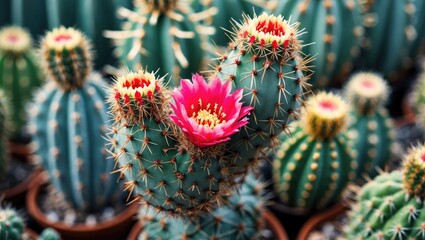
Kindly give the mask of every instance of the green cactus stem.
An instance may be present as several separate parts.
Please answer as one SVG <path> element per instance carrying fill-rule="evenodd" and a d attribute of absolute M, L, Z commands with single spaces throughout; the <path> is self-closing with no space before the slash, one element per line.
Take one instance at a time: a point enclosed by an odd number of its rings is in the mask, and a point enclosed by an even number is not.
<path fill-rule="evenodd" d="M 345 89 L 345 94 L 351 106 L 351 119 L 349 128 L 352 132 L 355 142 L 355 148 L 357 152 L 356 159 L 357 164 L 356 177 L 359 181 L 365 178 L 372 178 L 377 175 L 379 169 L 384 169 L 386 165 L 391 159 L 392 152 L 391 151 L 394 139 L 393 125 L 386 111 L 385 106 L 388 94 L 389 87 L 381 76 L 373 73 L 365 72 L 361 72 L 352 76 Z"/>
<path fill-rule="evenodd" d="M 67 199 L 74 209 L 83 212 L 95 212 L 114 201 L 118 197 L 120 186 L 117 182 L 117 177 L 110 174 L 114 167 L 114 161 L 107 161 L 106 140 L 102 137 L 106 135 L 107 124 L 111 121 L 106 104 L 106 83 L 98 74 L 90 72 L 91 66 L 89 50 L 86 40 L 82 33 L 72 28 L 65 28 L 61 27 L 48 33 L 42 42 L 41 51 L 43 55 L 42 61 L 51 80 L 37 93 L 30 109 L 31 120 L 30 129 L 33 136 L 33 147 L 36 154 L 35 159 L 48 172 L 52 185 Z"/>
<path fill-rule="evenodd" d="M 373 180 L 368 183 L 361 188 L 356 197 L 356 201 L 349 215 L 349 222 L 345 228 L 345 237 L 348 239 L 425 239 L 425 210 L 424 205 L 425 191 L 425 170 L 425 146 L 420 146 L 410 150 L 405 157 L 403 169 L 394 171 L 390 173 L 382 173 Z"/>
<path fill-rule="evenodd" d="M 6 207 L 7 208 L 0 208 L 0 239 L 15 240 L 21 240 L 24 232 L 25 225 L 23 220 L 16 211 L 10 208 Z"/>
<path fill-rule="evenodd" d="M 266 152 L 276 144 L 278 135 L 282 132 L 288 130 L 287 126 L 292 119 L 297 117 L 308 84 L 306 80 L 309 78 L 302 74 L 309 71 L 308 65 L 309 59 L 304 58 L 301 52 L 302 44 L 297 38 L 301 33 L 298 29 L 299 23 L 291 23 L 279 16 L 264 14 L 251 18 L 245 15 L 243 22 L 235 24 L 231 46 L 229 52 L 220 54 L 220 62 L 215 68 L 212 75 L 220 77 L 224 81 L 231 81 L 236 89 L 244 89 L 242 102 L 253 107 L 249 120 L 249 124 L 231 138 L 229 151 L 231 152 L 234 165 L 231 169 L 232 173 L 240 174 L 239 170 L 244 169 L 248 166 L 253 166 L 260 160 L 266 157 Z"/>
<path fill-rule="evenodd" d="M 352 144 L 345 130 L 348 113 L 348 105 L 338 96 L 321 92 L 307 101 L 305 112 L 301 121 L 297 123 L 292 133 L 293 138 L 286 136 L 282 136 L 282 142 L 277 151 L 273 164 L 273 178 L 275 185 L 275 189 L 283 203 L 290 208 L 305 213 L 310 211 L 323 209 L 337 202 L 340 198 L 342 192 L 350 180 L 355 178 L 356 163 L 354 159 L 354 153 L 351 149 Z"/>
<path fill-rule="evenodd" d="M 41 72 L 34 58 L 32 48 L 32 41 L 30 35 L 23 29 L 19 27 L 5 27 L 0 30 L 0 87 L 6 94 L 8 101 L 11 105 L 10 109 L 11 113 L 11 124 L 12 132 L 11 137 L 16 138 L 20 136 L 27 119 L 27 115 L 25 110 L 25 106 L 30 99 L 34 90 L 41 85 Z"/>

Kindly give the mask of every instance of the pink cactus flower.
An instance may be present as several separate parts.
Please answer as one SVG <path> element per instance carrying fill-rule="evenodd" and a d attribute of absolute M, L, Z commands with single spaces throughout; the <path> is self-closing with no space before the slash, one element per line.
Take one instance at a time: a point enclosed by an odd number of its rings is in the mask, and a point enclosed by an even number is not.
<path fill-rule="evenodd" d="M 232 81 L 221 82 L 220 78 L 215 78 L 208 84 L 200 74 L 194 74 L 191 81 L 187 79 L 181 80 L 181 87 L 174 91 L 172 96 L 175 102 L 171 104 L 174 113 L 169 116 L 182 130 L 186 137 L 196 146 L 200 148 L 207 148 L 229 140 L 231 135 L 238 132 L 241 128 L 249 122 L 246 116 L 252 108 L 251 106 L 243 106 L 241 101 L 243 90 L 239 89 L 230 94 Z"/>

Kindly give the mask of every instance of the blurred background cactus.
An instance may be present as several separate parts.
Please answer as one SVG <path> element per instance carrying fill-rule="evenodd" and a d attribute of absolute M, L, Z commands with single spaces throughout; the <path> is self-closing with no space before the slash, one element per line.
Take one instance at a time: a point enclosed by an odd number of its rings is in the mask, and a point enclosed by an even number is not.
<path fill-rule="evenodd" d="M 110 119 L 107 113 L 106 98 L 106 84 L 100 76 L 91 71 L 91 57 L 90 48 L 86 39 L 82 33 L 72 28 L 59 27 L 47 33 L 41 44 L 42 61 L 49 80 L 36 95 L 29 111 L 31 116 L 30 129 L 33 135 L 33 146 L 36 154 L 35 159 L 48 172 L 51 182 L 54 186 L 76 210 L 84 212 L 98 211 L 118 198 L 120 186 L 115 175 L 110 175 L 114 165 L 113 161 L 107 161 L 107 153 L 105 148 L 106 140 L 102 138 L 106 132 Z"/>
<path fill-rule="evenodd" d="M 10 135 L 9 124 L 9 107 L 7 98 L 3 90 L 0 90 L 0 180 L 2 180 L 5 176 L 7 171 L 9 158 L 8 139 L 9 133 Z"/>
<path fill-rule="evenodd" d="M 11 106 L 10 108 L 11 114 L 11 122 L 10 120 L 12 130 L 11 135 L 11 139 L 19 140 L 24 134 L 24 130 L 23 128 L 27 120 L 27 116 L 25 106 L 35 90 L 42 84 L 42 74 L 39 68 L 38 62 L 35 58 L 32 46 L 31 36 L 22 28 L 15 26 L 0 28 L 0 87 L 6 95 Z"/>

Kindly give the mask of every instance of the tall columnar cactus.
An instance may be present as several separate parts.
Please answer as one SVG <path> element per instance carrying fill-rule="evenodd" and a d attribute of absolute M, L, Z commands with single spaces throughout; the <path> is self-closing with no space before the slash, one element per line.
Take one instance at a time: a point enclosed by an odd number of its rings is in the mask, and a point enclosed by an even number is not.
<path fill-rule="evenodd" d="M 275 189 L 283 203 L 287 206 L 301 212 L 324 209 L 339 200 L 342 192 L 349 181 L 355 178 L 356 163 L 354 159 L 355 154 L 352 150 L 352 143 L 345 129 L 348 113 L 348 105 L 338 96 L 322 92 L 310 98 L 306 105 L 306 109 L 303 120 L 298 123 L 292 132 L 293 138 L 285 136 L 278 150 L 273 163 L 273 179 L 275 183 Z"/>
<path fill-rule="evenodd" d="M 153 239 L 197 239 L 201 240 L 216 239 L 230 240 L 237 239 L 260 239 L 261 235 L 261 231 L 264 226 L 261 217 L 261 213 L 264 209 L 264 200 L 262 194 L 262 184 L 255 180 L 255 176 L 250 175 L 242 186 L 240 193 L 233 192 L 229 199 L 228 205 L 216 208 L 210 213 L 203 214 L 198 218 L 192 219 L 184 218 L 186 219 L 165 218 L 164 214 L 157 214 L 153 212 L 141 212 L 141 221 L 143 224 L 143 231 L 140 233 L 139 238 L 148 240 Z"/>
<path fill-rule="evenodd" d="M 135 191 L 143 204 L 154 207 L 158 212 L 162 211 L 171 215 L 197 215 L 208 210 L 216 204 L 222 202 L 223 195 L 227 194 L 234 177 L 228 173 L 229 160 L 223 153 L 227 147 L 226 143 L 231 135 L 237 132 L 239 128 L 247 123 L 246 115 L 251 107 L 242 107 L 240 100 L 242 96 L 242 90 L 230 94 L 231 86 L 230 82 L 222 84 L 219 79 L 215 79 L 208 85 L 200 75 L 194 75 L 191 82 L 187 80 L 182 80 L 182 86 L 173 93 L 174 103 L 170 104 L 168 99 L 169 91 L 163 87 L 162 79 L 158 79 L 151 73 L 141 70 L 137 73 L 132 73 L 119 77 L 111 91 L 110 98 L 112 113 L 115 117 L 115 122 L 111 136 L 111 150 L 119 166 L 119 170 L 127 179 L 125 186 L 130 192 Z M 170 111 L 174 114 L 169 115 Z"/>
<path fill-rule="evenodd" d="M 382 77 L 376 74 L 367 72 L 362 72 L 352 76 L 347 85 L 345 90 L 345 94 L 349 101 L 352 109 L 351 115 L 350 128 L 353 132 L 355 141 L 354 147 L 357 152 L 356 159 L 357 165 L 356 178 L 359 179 L 371 177 L 375 177 L 378 173 L 378 169 L 384 169 L 386 165 L 391 158 L 391 151 L 393 144 L 394 133 L 392 129 L 392 123 L 388 115 L 384 106 L 388 95 L 388 86 Z"/>
<path fill-rule="evenodd" d="M 425 207 L 424 203 L 425 193 L 424 189 L 425 183 L 425 147 L 422 146 L 411 149 L 405 158 L 403 169 L 387 173 L 383 173 L 362 187 L 356 197 L 356 201 L 349 215 L 349 222 L 345 229 L 345 235 L 347 239 L 425 239 L 425 230 L 424 226 L 425 218 Z"/>
<path fill-rule="evenodd" d="M 170 86 L 178 86 L 178 82 L 181 76 L 187 76 L 201 70 L 204 55 L 203 44 L 201 40 L 201 34 L 210 34 L 212 29 L 200 25 L 199 20 L 209 17 L 208 10 L 202 13 L 196 14 L 191 10 L 189 2 L 182 0 L 141 0 L 135 2 L 135 7 L 133 11 L 123 8 L 119 11 L 120 15 L 126 19 L 123 30 L 114 32 L 112 31 L 106 32 L 106 36 L 116 40 L 117 47 L 116 51 L 123 66 L 132 70 L 137 70 L 142 67 L 146 67 L 150 69 L 158 69 L 160 76 L 171 74 L 172 79 L 169 83 Z"/>
<path fill-rule="evenodd" d="M 375 0 L 369 0 L 364 2 L 364 15 L 365 41 L 363 45 L 362 58 L 363 68 L 381 72 L 391 80 L 397 73 L 401 69 L 407 65 L 412 65 L 412 60 L 418 53 L 419 42 L 423 42 L 424 34 L 423 18 L 425 11 L 425 5 L 423 1 L 419 0 L 401 0 L 397 1 Z"/>
<path fill-rule="evenodd" d="M 41 83 L 41 72 L 33 55 L 30 35 L 23 29 L 18 27 L 5 27 L 0 30 L 0 88 L 3 89 L 6 94 L 11 105 L 11 128 L 13 128 L 12 137 L 18 137 L 26 121 L 27 116 L 25 110 L 25 106 L 31 97 L 32 93 Z"/>
<path fill-rule="evenodd" d="M 7 165 L 9 155 L 8 154 L 8 144 L 9 128 L 8 130 L 9 124 L 9 113 L 8 102 L 4 92 L 0 89 L 0 179 L 1 181 L 4 177 L 6 173 L 8 164 Z"/>
<path fill-rule="evenodd" d="M 0 239 L 17 240 L 21 240 L 24 233 L 25 224 L 21 216 L 14 210 L 8 207 L 4 208 L 0 208 Z"/>
<path fill-rule="evenodd" d="M 254 165 L 259 159 L 264 158 L 267 150 L 275 145 L 279 134 L 287 131 L 289 122 L 296 117 L 303 100 L 304 90 L 308 86 L 307 77 L 303 76 L 303 71 L 308 71 L 308 59 L 304 59 L 301 52 L 302 44 L 299 40 L 298 23 L 290 23 L 279 16 L 269 15 L 264 13 L 259 16 L 250 17 L 244 16 L 244 21 L 236 24 L 230 51 L 220 55 L 220 62 L 213 71 L 214 75 L 218 76 L 225 81 L 230 81 L 235 88 L 243 89 L 243 95 L 242 102 L 253 107 L 249 120 L 249 124 L 239 133 L 231 137 L 229 149 L 234 167 L 229 170 L 234 173 L 241 173 L 238 171 L 250 165 Z"/>
<path fill-rule="evenodd" d="M 91 72 L 91 57 L 87 41 L 82 33 L 72 28 L 65 28 L 61 27 L 53 30 L 46 35 L 41 43 L 42 61 L 50 80 L 37 94 L 30 109 L 31 121 L 30 129 L 33 135 L 33 144 L 37 160 L 48 173 L 51 181 L 55 188 L 65 196 L 76 210 L 89 212 L 101 209 L 107 204 L 115 200 L 114 196 L 119 193 L 119 185 L 115 176 L 109 174 L 114 169 L 114 161 L 106 161 L 107 155 L 105 147 L 106 140 L 102 137 L 106 131 L 110 120 L 105 103 L 106 97 L 106 85 L 99 75 Z"/>
<path fill-rule="evenodd" d="M 329 85 L 340 85 L 340 82 L 336 82 L 337 79 L 341 80 L 350 73 L 353 66 L 354 61 L 360 52 L 359 46 L 362 34 L 360 6 L 356 0 L 285 0 L 279 2 L 275 12 L 300 22 L 300 29 L 305 28 L 308 33 L 299 37 L 307 43 L 313 43 L 304 47 L 303 51 L 307 54 L 316 56 L 312 62 L 315 73 L 310 80 L 314 88 L 322 88 Z"/>

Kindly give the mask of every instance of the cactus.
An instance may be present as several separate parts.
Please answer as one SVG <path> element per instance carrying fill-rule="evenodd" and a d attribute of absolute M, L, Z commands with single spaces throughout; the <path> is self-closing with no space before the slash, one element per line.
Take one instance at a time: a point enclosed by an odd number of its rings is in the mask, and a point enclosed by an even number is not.
<path fill-rule="evenodd" d="M 264 14 L 251 18 L 245 15 L 242 23 L 236 23 L 235 30 L 229 53 L 220 53 L 220 62 L 213 71 L 213 75 L 219 77 L 225 81 L 231 81 L 234 87 L 244 89 L 242 101 L 247 105 L 251 105 L 254 109 L 249 117 L 249 124 L 245 126 L 243 130 L 231 137 L 229 150 L 234 166 L 229 170 L 235 174 L 241 174 L 240 170 L 246 169 L 247 166 L 254 166 L 261 159 L 266 157 L 266 152 L 276 144 L 278 135 L 283 131 L 287 132 L 290 120 L 296 117 L 308 85 L 307 78 L 303 73 L 308 71 L 308 65 L 309 59 L 303 58 L 300 50 L 303 44 L 297 39 L 301 33 L 298 29 L 299 23 L 290 23 L 279 16 Z"/>
<path fill-rule="evenodd" d="M 419 43 L 423 41 L 424 37 L 424 33 L 421 19 L 425 10 L 425 4 L 420 0 L 403 0 L 397 1 L 375 0 L 367 0 L 364 5 L 364 19 L 365 39 L 362 51 L 362 60 L 363 68 L 381 72 L 392 81 L 403 67 L 410 67 L 413 63 L 412 59 L 418 54 Z"/>
<path fill-rule="evenodd" d="M 337 202 L 340 198 L 342 192 L 350 180 L 355 178 L 356 163 L 354 159 L 354 153 L 351 149 L 353 144 L 344 130 L 348 115 L 348 106 L 341 98 L 330 93 L 321 92 L 308 100 L 303 121 L 298 122 L 293 132 L 293 139 L 285 136 L 279 148 L 273 161 L 273 179 L 275 183 L 275 189 L 283 203 L 287 206 L 301 212 L 306 212 L 323 209 Z"/>
<path fill-rule="evenodd" d="M 112 113 L 115 117 L 115 122 L 110 136 L 111 150 L 119 166 L 118 171 L 125 175 L 127 181 L 124 185 L 130 192 L 135 191 L 144 205 L 153 207 L 159 212 L 164 212 L 170 215 L 197 215 L 222 202 L 222 196 L 226 194 L 234 177 L 228 174 L 227 166 L 228 160 L 223 154 L 229 135 L 234 134 L 242 126 L 247 123 L 246 114 L 250 111 L 250 107 L 243 107 L 239 101 L 242 96 L 242 90 L 230 94 L 231 87 L 230 82 L 221 85 L 220 79 L 215 79 L 208 85 L 202 76 L 194 75 L 191 82 L 187 80 L 182 80 L 182 86 L 173 92 L 174 103 L 170 104 L 168 100 L 169 90 L 163 87 L 162 79 L 157 79 L 154 74 L 142 70 L 136 73 L 132 73 L 119 77 L 111 90 L 109 101 L 111 105 Z"/>
<path fill-rule="evenodd" d="M 21 238 L 24 233 L 25 224 L 21 216 L 14 210 L 8 207 L 4 208 L 0 208 L 0 239 L 15 240 L 21 240 Z"/>
<path fill-rule="evenodd" d="M 51 228 L 46 228 L 48 229 L 43 230 L 41 234 L 38 238 L 38 240 L 59 240 L 61 239 L 59 233 L 55 230 Z"/>
<path fill-rule="evenodd" d="M 315 72 L 310 81 L 314 88 L 323 88 L 329 85 L 341 85 L 341 83 L 335 81 L 343 79 L 349 74 L 353 66 L 353 63 L 359 53 L 359 48 L 362 32 L 360 7 L 356 0 L 321 0 L 317 1 L 297 0 L 284 0 L 279 2 L 274 13 L 289 16 L 296 21 L 300 21 L 300 29 L 305 28 L 308 33 L 299 37 L 307 43 L 315 43 L 304 46 L 303 52 L 313 55 L 317 54 L 315 60 L 311 61 Z"/>
<path fill-rule="evenodd" d="M 262 229 L 264 225 L 260 218 L 261 213 L 264 209 L 264 201 L 262 194 L 263 184 L 256 181 L 254 176 L 248 175 L 246 182 L 242 185 L 240 193 L 233 192 L 229 199 L 228 205 L 216 208 L 210 213 L 206 213 L 195 219 L 184 219 L 166 218 L 161 214 L 156 214 L 152 212 L 140 212 L 141 220 L 144 225 L 143 231 L 139 234 L 139 239 L 197 239 L 201 240 L 216 239 L 260 239 Z"/>
<path fill-rule="evenodd" d="M 211 29 L 200 24 L 198 21 L 209 16 L 208 11 L 199 14 L 193 13 L 188 2 L 184 0 L 145 0 L 138 1 L 133 11 L 126 9 L 121 9 L 118 13 L 127 20 L 122 31 L 110 31 L 106 32 L 106 36 L 115 40 L 117 47 L 116 51 L 123 66 L 132 70 L 137 70 L 142 67 L 147 67 L 150 69 L 159 69 L 159 74 L 163 76 L 170 73 L 172 78 L 169 84 L 171 86 L 178 86 L 179 76 L 188 76 L 201 70 L 204 55 L 203 44 L 201 40 L 201 34 L 206 34 L 211 33 Z"/>
<path fill-rule="evenodd" d="M 0 92 L 0 180 L 2 180 L 6 174 L 8 163 L 7 165 L 9 155 L 8 152 L 8 140 L 9 132 L 8 128 L 9 124 L 9 113 L 8 102 L 6 98 L 5 94 L 1 89 Z"/>
<path fill-rule="evenodd" d="M 16 138 L 20 136 L 27 118 L 25 110 L 25 106 L 30 99 L 33 91 L 41 85 L 41 72 L 37 64 L 34 59 L 31 47 L 31 37 L 24 29 L 17 27 L 5 27 L 0 30 L 0 88 L 3 89 L 6 94 L 11 105 L 11 118 L 12 138 Z"/>
<path fill-rule="evenodd" d="M 393 145 L 393 141 L 392 122 L 389 117 L 384 106 L 387 99 L 388 91 L 388 86 L 382 77 L 376 74 L 367 72 L 362 72 L 354 75 L 350 78 L 345 90 L 345 94 L 351 106 L 352 111 L 350 115 L 352 117 L 349 128 L 353 131 L 353 139 L 355 139 L 355 149 L 357 152 L 356 159 L 357 165 L 356 178 L 359 179 L 366 177 L 375 177 L 378 173 L 378 169 L 383 169 L 387 163 L 391 158 L 391 150 Z"/>
<path fill-rule="evenodd" d="M 425 69 L 423 69 L 421 73 L 418 76 L 416 80 L 415 86 L 413 88 L 411 103 L 413 112 L 416 114 L 417 121 L 419 125 L 425 128 L 425 97 L 424 93 L 425 89 Z"/>
<path fill-rule="evenodd" d="M 345 235 L 347 239 L 425 239 L 424 223 L 425 219 L 425 210 L 423 201 L 425 197 L 424 185 L 425 167 L 425 146 L 420 146 L 410 150 L 405 157 L 402 170 L 397 170 L 390 173 L 382 173 L 373 180 L 364 185 L 357 194 L 355 203 L 349 215 L 349 222 L 345 228 Z"/>
<path fill-rule="evenodd" d="M 91 72 L 90 50 L 86 38 L 78 31 L 72 28 L 60 27 L 46 34 L 41 44 L 42 61 L 50 81 L 44 85 L 35 97 L 29 111 L 31 116 L 30 129 L 33 136 L 33 147 L 36 154 L 35 158 L 49 174 L 50 180 L 54 187 L 65 196 L 75 210 L 85 212 L 97 211 L 113 201 L 118 193 L 119 185 L 115 176 L 109 175 L 113 168 L 113 161 L 106 161 L 107 153 L 105 148 L 106 140 L 102 138 L 107 128 L 106 124 L 110 121 L 105 103 L 106 99 L 106 85 L 99 75 Z"/>

